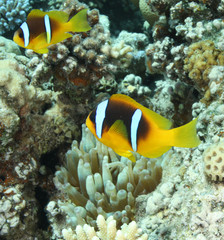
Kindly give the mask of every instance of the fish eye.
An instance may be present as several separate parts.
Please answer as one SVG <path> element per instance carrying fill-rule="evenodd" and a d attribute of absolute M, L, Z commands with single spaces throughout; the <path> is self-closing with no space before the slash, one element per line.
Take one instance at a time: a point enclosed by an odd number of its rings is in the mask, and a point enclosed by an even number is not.
<path fill-rule="evenodd" d="M 19 38 L 23 38 L 23 33 L 21 33 L 23 32 L 19 33 Z"/>

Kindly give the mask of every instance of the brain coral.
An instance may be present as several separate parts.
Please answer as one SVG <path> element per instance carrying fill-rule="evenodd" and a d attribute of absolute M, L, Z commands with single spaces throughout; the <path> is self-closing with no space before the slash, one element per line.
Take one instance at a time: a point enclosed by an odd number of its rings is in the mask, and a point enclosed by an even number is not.
<path fill-rule="evenodd" d="M 222 140 L 221 142 L 214 144 L 208 147 L 205 151 L 203 155 L 205 166 L 205 172 L 211 179 L 215 181 L 217 180 L 222 181 L 224 177 L 224 143 Z"/>

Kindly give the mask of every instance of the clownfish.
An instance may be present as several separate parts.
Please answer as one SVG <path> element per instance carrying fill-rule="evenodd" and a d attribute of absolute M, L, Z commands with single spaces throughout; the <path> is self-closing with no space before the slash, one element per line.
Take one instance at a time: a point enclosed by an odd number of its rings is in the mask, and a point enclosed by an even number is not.
<path fill-rule="evenodd" d="M 155 158 L 159 157 L 169 150 L 172 146 L 188 148 L 196 147 L 201 143 L 196 132 L 196 128 L 197 118 L 187 124 L 173 129 L 170 129 L 172 122 L 153 111 L 143 106 L 128 96 L 120 94 L 114 94 L 109 99 L 102 102 L 89 114 L 86 120 L 86 124 L 89 129 L 100 142 L 113 149 L 117 154 L 128 158 L 134 162 L 135 158 L 132 152 L 136 152 L 145 157 L 151 158 Z"/>
<path fill-rule="evenodd" d="M 23 48 L 31 49 L 36 52 L 41 54 L 48 53 L 47 47 L 51 45 L 62 41 L 73 36 L 69 32 L 85 32 L 91 29 L 87 21 L 87 9 L 84 9 L 79 12 L 69 20 L 69 14 L 62 11 L 54 11 L 44 12 L 38 9 L 34 9 L 28 14 L 27 21 L 23 23 L 20 27 L 14 34 L 13 41 Z"/>

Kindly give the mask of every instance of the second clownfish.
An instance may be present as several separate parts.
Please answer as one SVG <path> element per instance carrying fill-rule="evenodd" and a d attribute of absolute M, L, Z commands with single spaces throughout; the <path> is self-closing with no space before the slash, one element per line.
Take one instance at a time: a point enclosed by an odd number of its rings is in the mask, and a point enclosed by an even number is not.
<path fill-rule="evenodd" d="M 171 129 L 170 128 L 172 124 L 169 120 L 143 106 L 128 96 L 120 94 L 114 94 L 109 99 L 102 102 L 98 105 L 96 109 L 91 112 L 87 118 L 86 125 L 99 141 L 111 148 L 119 155 L 126 157 L 135 162 L 135 158 L 132 152 L 136 152 L 144 156 L 150 158 L 155 158 L 160 156 L 169 150 L 172 146 L 188 148 L 196 147 L 201 143 L 196 133 L 196 126 L 197 118 L 187 124 L 177 128 Z"/>
<path fill-rule="evenodd" d="M 69 15 L 62 11 L 56 11 L 44 12 L 38 9 L 34 9 L 28 14 L 27 21 L 23 23 L 20 27 L 15 33 L 13 39 L 18 45 L 24 48 L 31 49 L 36 52 L 41 54 L 48 53 L 48 46 L 52 45 L 62 41 L 65 39 L 72 37 L 72 35 L 68 32 L 85 32 L 91 29 L 87 21 L 87 9 L 84 9 L 79 12 L 73 17 L 69 21 Z"/>

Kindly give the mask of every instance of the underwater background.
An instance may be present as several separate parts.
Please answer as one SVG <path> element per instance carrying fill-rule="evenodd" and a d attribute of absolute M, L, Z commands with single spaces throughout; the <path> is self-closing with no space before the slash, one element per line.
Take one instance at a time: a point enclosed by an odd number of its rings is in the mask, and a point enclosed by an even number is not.
<path fill-rule="evenodd" d="M 124 240 L 144 239 L 155 240 L 224 240 L 224 234 L 224 83 L 224 0 L 121 0 L 95 0 L 91 1 L 61 0 L 0 0 L 0 240 L 40 240 L 44 239 L 87 240 L 108 239 Z M 115 152 L 98 141 L 85 126 L 85 121 L 89 113 L 101 102 L 116 93 L 128 95 L 146 107 L 173 121 L 173 127 L 182 126 L 197 117 L 197 133 L 202 143 L 197 148 L 182 148 L 174 147 L 160 158 L 150 159 L 136 154 L 137 161 L 133 163 L 127 158 L 118 156 Z M 48 47 L 49 53 L 39 54 L 30 49 L 21 48 L 13 40 L 14 33 L 26 21 L 28 13 L 34 9 L 39 9 L 45 12 L 57 10 L 67 13 L 70 18 L 83 9 L 88 9 L 87 19 L 92 30 L 72 34 L 73 36 Z"/>

